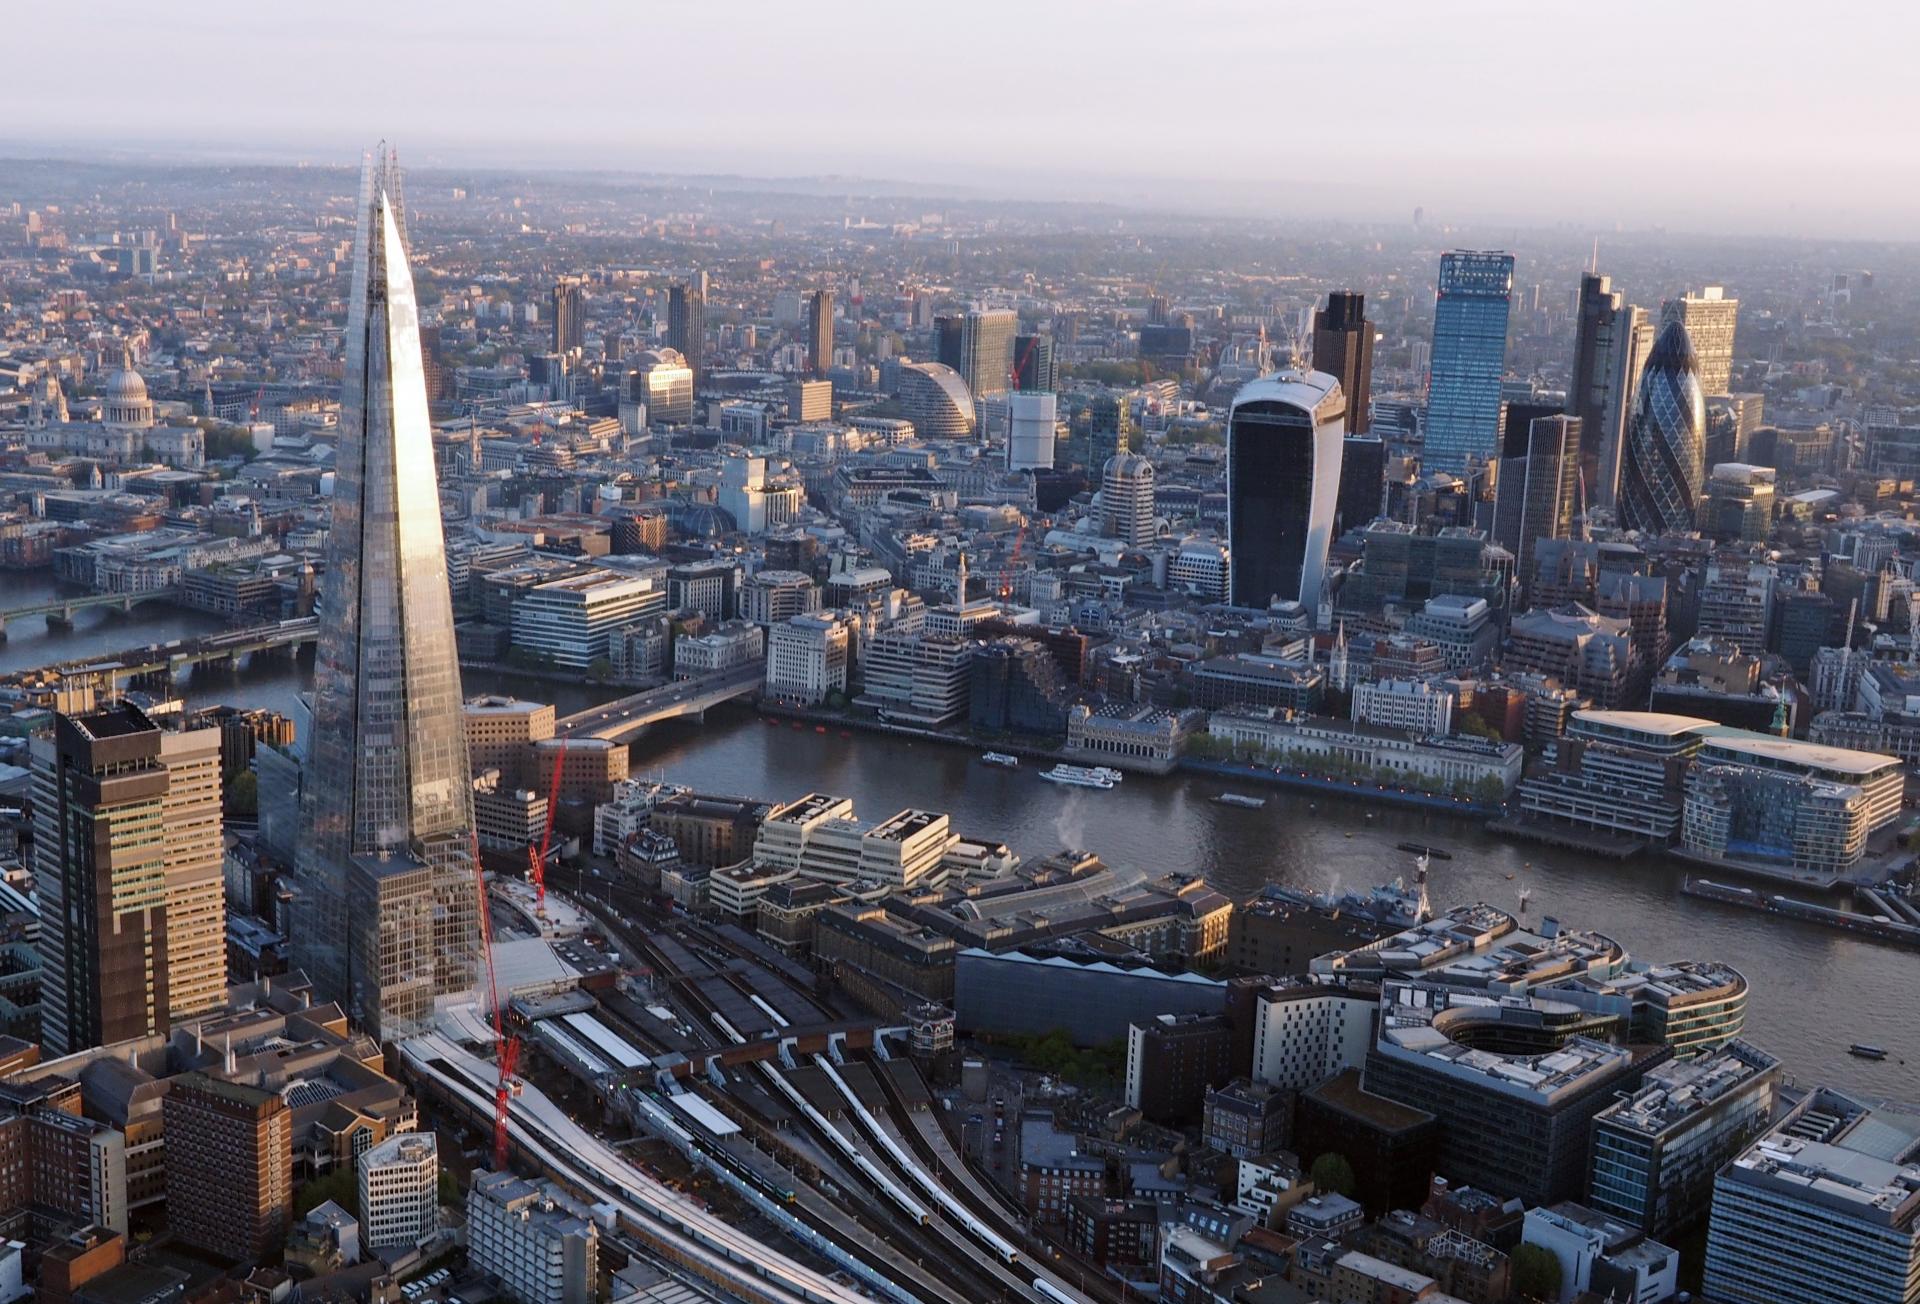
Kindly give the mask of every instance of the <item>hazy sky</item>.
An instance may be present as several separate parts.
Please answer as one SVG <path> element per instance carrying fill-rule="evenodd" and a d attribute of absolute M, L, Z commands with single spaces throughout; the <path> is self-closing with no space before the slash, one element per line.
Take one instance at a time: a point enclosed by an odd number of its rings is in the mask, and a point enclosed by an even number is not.
<path fill-rule="evenodd" d="M 571 0 L 341 0 L 323 5 L 230 0 L 97 0 L 79 9 L 43 2 L 14 6 L 4 29 L 12 54 L 0 83 L 0 137 L 11 154 L 81 141 L 139 147 L 185 142 L 349 163 L 375 138 L 397 139 L 407 160 L 785 175 L 843 173 L 1038 196 L 1119 198 L 1159 206 L 1403 220 L 1418 203 L 1433 220 L 1563 220 L 1579 228 L 1643 227 L 1909 238 L 1920 229 L 1918 8 L 1901 0 L 1604 0 L 1103 0 L 862 0 L 582 3 Z"/>

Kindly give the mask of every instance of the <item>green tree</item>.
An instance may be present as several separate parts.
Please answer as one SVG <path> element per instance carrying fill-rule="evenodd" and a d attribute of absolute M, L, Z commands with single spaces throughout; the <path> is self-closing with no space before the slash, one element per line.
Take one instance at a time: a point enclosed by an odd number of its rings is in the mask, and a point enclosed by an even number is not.
<path fill-rule="evenodd" d="M 1310 1176 L 1317 1190 L 1339 1194 L 1352 1199 L 1357 1188 L 1357 1180 L 1349 1161 L 1342 1155 L 1336 1152 L 1327 1152 L 1318 1157 L 1311 1166 Z"/>
<path fill-rule="evenodd" d="M 589 678 L 596 680 L 604 680 L 611 677 L 613 673 L 613 666 L 610 660 L 604 656 L 594 658 L 589 664 L 586 671 Z"/>
<path fill-rule="evenodd" d="M 228 785 L 225 794 L 225 803 L 228 813 L 240 816 L 256 816 L 259 808 L 257 775 L 250 771 L 242 771 L 236 775 Z"/>
<path fill-rule="evenodd" d="M 293 1216 L 297 1221 L 321 1204 L 331 1200 L 350 1211 L 357 1210 L 357 1186 L 355 1170 L 351 1164 L 340 1164 L 329 1172 L 302 1185 L 294 1194 Z"/>
<path fill-rule="evenodd" d="M 1523 1243 L 1515 1247 L 1511 1255 L 1512 1283 L 1515 1294 L 1521 1300 L 1544 1302 L 1558 1300 L 1562 1283 L 1562 1268 L 1559 1259 L 1550 1251 L 1540 1246 Z"/>

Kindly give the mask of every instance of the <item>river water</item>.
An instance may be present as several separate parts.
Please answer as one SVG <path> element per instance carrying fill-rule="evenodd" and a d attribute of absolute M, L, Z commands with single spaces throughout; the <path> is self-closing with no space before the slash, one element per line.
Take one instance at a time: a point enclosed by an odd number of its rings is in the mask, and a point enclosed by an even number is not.
<path fill-rule="evenodd" d="M 1240 899 L 1266 883 L 1363 888 L 1408 872 L 1411 861 L 1395 844 L 1410 840 L 1448 849 L 1454 857 L 1431 865 L 1431 893 L 1437 906 L 1480 900 L 1514 911 L 1522 885 L 1531 890 L 1527 919 L 1550 917 L 1610 935 L 1643 959 L 1715 958 L 1740 968 L 1752 985 L 1746 1035 L 1783 1059 L 1798 1083 L 1828 1082 L 1875 1094 L 1920 1099 L 1920 954 L 1683 896 L 1680 869 L 1648 859 L 1622 862 L 1495 838 L 1472 820 L 1264 789 L 1266 808 L 1246 811 L 1207 800 L 1230 785 L 1210 778 L 1131 776 L 1110 793 L 1040 782 L 1032 764 L 1010 771 L 981 765 L 972 749 L 764 721 L 749 711 L 733 709 L 657 727 L 632 746 L 633 771 L 712 792 L 784 801 L 814 789 L 851 797 L 862 817 L 879 818 L 908 805 L 946 811 L 963 835 L 1007 842 L 1028 859 L 1068 847 L 1091 849 L 1116 866 L 1203 872 L 1225 893 Z M 156 605 L 127 616 L 96 611 L 78 613 L 72 632 L 46 633 L 35 618 L 18 621 L 0 646 L 0 672 L 218 629 L 218 619 Z M 268 706 L 291 714 L 312 673 L 310 648 L 297 661 L 280 656 L 237 668 L 204 667 L 176 687 L 187 703 Z M 554 697 L 563 714 L 618 693 L 467 674 L 467 691 Z M 52 583 L 0 577 L 0 606 L 19 605 L 56 592 Z M 1854 1041 L 1889 1047 L 1894 1057 L 1876 1065 L 1845 1054 Z"/>

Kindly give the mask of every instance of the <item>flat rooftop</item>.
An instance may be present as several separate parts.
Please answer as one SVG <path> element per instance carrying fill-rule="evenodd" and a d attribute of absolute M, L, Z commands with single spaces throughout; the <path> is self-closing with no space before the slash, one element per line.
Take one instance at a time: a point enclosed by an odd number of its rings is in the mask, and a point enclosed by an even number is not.
<path fill-rule="evenodd" d="M 1717 1051 L 1692 1060 L 1671 1060 L 1649 1070 L 1639 1090 L 1608 1107 L 1595 1118 L 1597 1123 L 1654 1137 L 1726 1099 L 1730 1094 L 1779 1069 L 1780 1061 L 1770 1054 L 1736 1039 Z"/>

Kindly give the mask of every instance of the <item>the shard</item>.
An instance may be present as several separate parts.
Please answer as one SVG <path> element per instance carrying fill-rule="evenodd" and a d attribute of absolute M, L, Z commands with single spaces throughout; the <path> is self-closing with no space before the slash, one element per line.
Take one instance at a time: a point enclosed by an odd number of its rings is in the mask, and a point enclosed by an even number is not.
<path fill-rule="evenodd" d="M 364 171 L 360 190 L 331 520 L 322 593 L 312 721 L 303 784 L 293 954 L 317 985 L 381 1039 L 409 1035 L 431 1021 L 436 999 L 472 990 L 479 944 L 476 888 L 471 857 L 471 787 L 445 555 L 414 294 L 396 163 L 384 150 Z"/>

